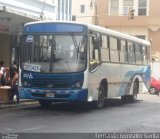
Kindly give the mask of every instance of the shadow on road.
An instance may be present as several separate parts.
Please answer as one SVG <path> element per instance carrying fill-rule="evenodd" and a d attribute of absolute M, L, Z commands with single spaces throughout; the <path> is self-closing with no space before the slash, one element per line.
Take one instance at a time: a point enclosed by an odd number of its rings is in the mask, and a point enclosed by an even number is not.
<path fill-rule="evenodd" d="M 60 111 L 66 112 L 83 113 L 90 112 L 94 110 L 95 110 L 95 109 L 92 103 L 75 103 L 63 102 L 59 103 L 61 102 L 57 103 L 53 103 L 51 106 L 47 107 L 42 107 L 38 104 L 34 107 L 27 107 L 22 109 L 25 110 L 37 110 L 46 111 L 44 112 L 49 111 L 57 111 L 61 112 Z M 106 105 L 103 109 L 99 109 L 99 110 L 103 110 L 114 107 L 121 107 L 125 106 L 126 108 L 126 106 L 130 107 L 130 106 L 135 104 L 133 103 L 126 103 L 128 104 L 122 103 L 121 99 L 110 99 L 108 100 L 107 101 Z M 137 103 L 143 101 L 141 100 L 136 100 L 138 101 L 134 103 Z M 97 108 L 96 110 L 98 110 Z"/>

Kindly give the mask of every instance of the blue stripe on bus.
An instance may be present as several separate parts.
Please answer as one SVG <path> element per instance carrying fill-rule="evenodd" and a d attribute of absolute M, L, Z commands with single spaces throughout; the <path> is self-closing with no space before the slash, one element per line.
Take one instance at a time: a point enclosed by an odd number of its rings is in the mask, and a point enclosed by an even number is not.
<path fill-rule="evenodd" d="M 59 81 L 63 80 L 67 82 L 68 83 L 73 83 L 77 81 L 83 81 L 84 79 L 84 74 L 83 72 L 77 73 L 73 73 L 57 74 L 59 73 L 55 74 L 39 73 L 35 72 L 23 71 L 21 74 L 21 78 L 23 82 L 24 80 L 27 81 L 31 82 L 31 83 L 35 81 L 42 81 L 40 82 L 47 81 L 54 81 L 52 82 L 56 81 L 60 80 Z"/>
<path fill-rule="evenodd" d="M 118 92 L 118 96 L 126 95 L 128 94 L 131 87 L 131 83 L 132 83 L 135 76 L 137 75 L 141 76 L 142 79 L 144 83 L 145 87 L 149 89 L 149 84 L 151 71 L 151 67 L 149 66 L 146 67 L 141 69 L 137 71 L 128 71 L 124 77 L 124 80 L 123 78 L 122 83 Z"/>
<path fill-rule="evenodd" d="M 87 32 L 87 27 L 80 25 L 71 24 L 55 23 L 38 23 L 40 24 L 35 24 L 27 25 L 25 26 L 23 31 L 25 32 L 23 33 L 36 33 L 40 32 L 55 33 L 70 32 Z"/>

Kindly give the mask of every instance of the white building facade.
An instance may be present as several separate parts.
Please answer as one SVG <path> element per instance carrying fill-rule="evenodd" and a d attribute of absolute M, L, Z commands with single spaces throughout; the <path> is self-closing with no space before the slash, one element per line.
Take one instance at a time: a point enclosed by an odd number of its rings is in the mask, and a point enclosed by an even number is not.
<path fill-rule="evenodd" d="M 58 10 L 57 11 L 58 15 L 57 16 L 57 20 L 64 20 L 68 21 L 72 20 L 71 16 L 72 10 L 71 6 L 72 8 L 72 1 L 77 1 L 75 0 L 57 0 L 58 4 Z"/>
<path fill-rule="evenodd" d="M 72 16 L 75 16 L 76 17 L 76 21 L 81 22 L 89 23 L 94 24 L 95 20 L 94 22 L 95 18 L 96 12 L 95 13 L 96 9 L 97 5 L 96 6 L 96 1 L 94 0 L 82 0 L 78 1 L 76 0 L 72 0 Z"/>

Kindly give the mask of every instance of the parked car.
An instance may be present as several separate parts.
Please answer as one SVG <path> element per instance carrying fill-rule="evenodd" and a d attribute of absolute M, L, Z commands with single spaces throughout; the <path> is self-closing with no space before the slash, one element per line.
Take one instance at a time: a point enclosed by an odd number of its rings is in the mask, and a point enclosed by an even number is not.
<path fill-rule="evenodd" d="M 151 77 L 150 85 L 150 89 L 147 91 L 151 94 L 159 94 L 160 90 L 160 80 L 157 79 L 153 77 Z"/>

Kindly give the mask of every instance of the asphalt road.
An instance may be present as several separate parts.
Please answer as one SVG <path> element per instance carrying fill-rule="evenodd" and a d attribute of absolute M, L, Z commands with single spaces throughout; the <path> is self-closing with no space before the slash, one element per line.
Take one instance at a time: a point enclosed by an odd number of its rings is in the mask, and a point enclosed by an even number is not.
<path fill-rule="evenodd" d="M 122 104 L 120 99 L 110 100 L 105 108 L 100 110 L 96 110 L 89 106 L 87 107 L 76 105 L 64 103 L 65 104 L 56 104 L 46 109 L 41 108 L 39 104 L 30 105 L 12 108 L 4 109 L 0 110 L 0 132 L 5 133 L 3 132 L 22 133 L 103 133 L 101 132 L 108 133 L 156 133 L 160 133 L 160 97 L 155 95 L 146 94 L 142 94 L 138 96 L 138 100 L 136 103 L 128 104 Z"/>

